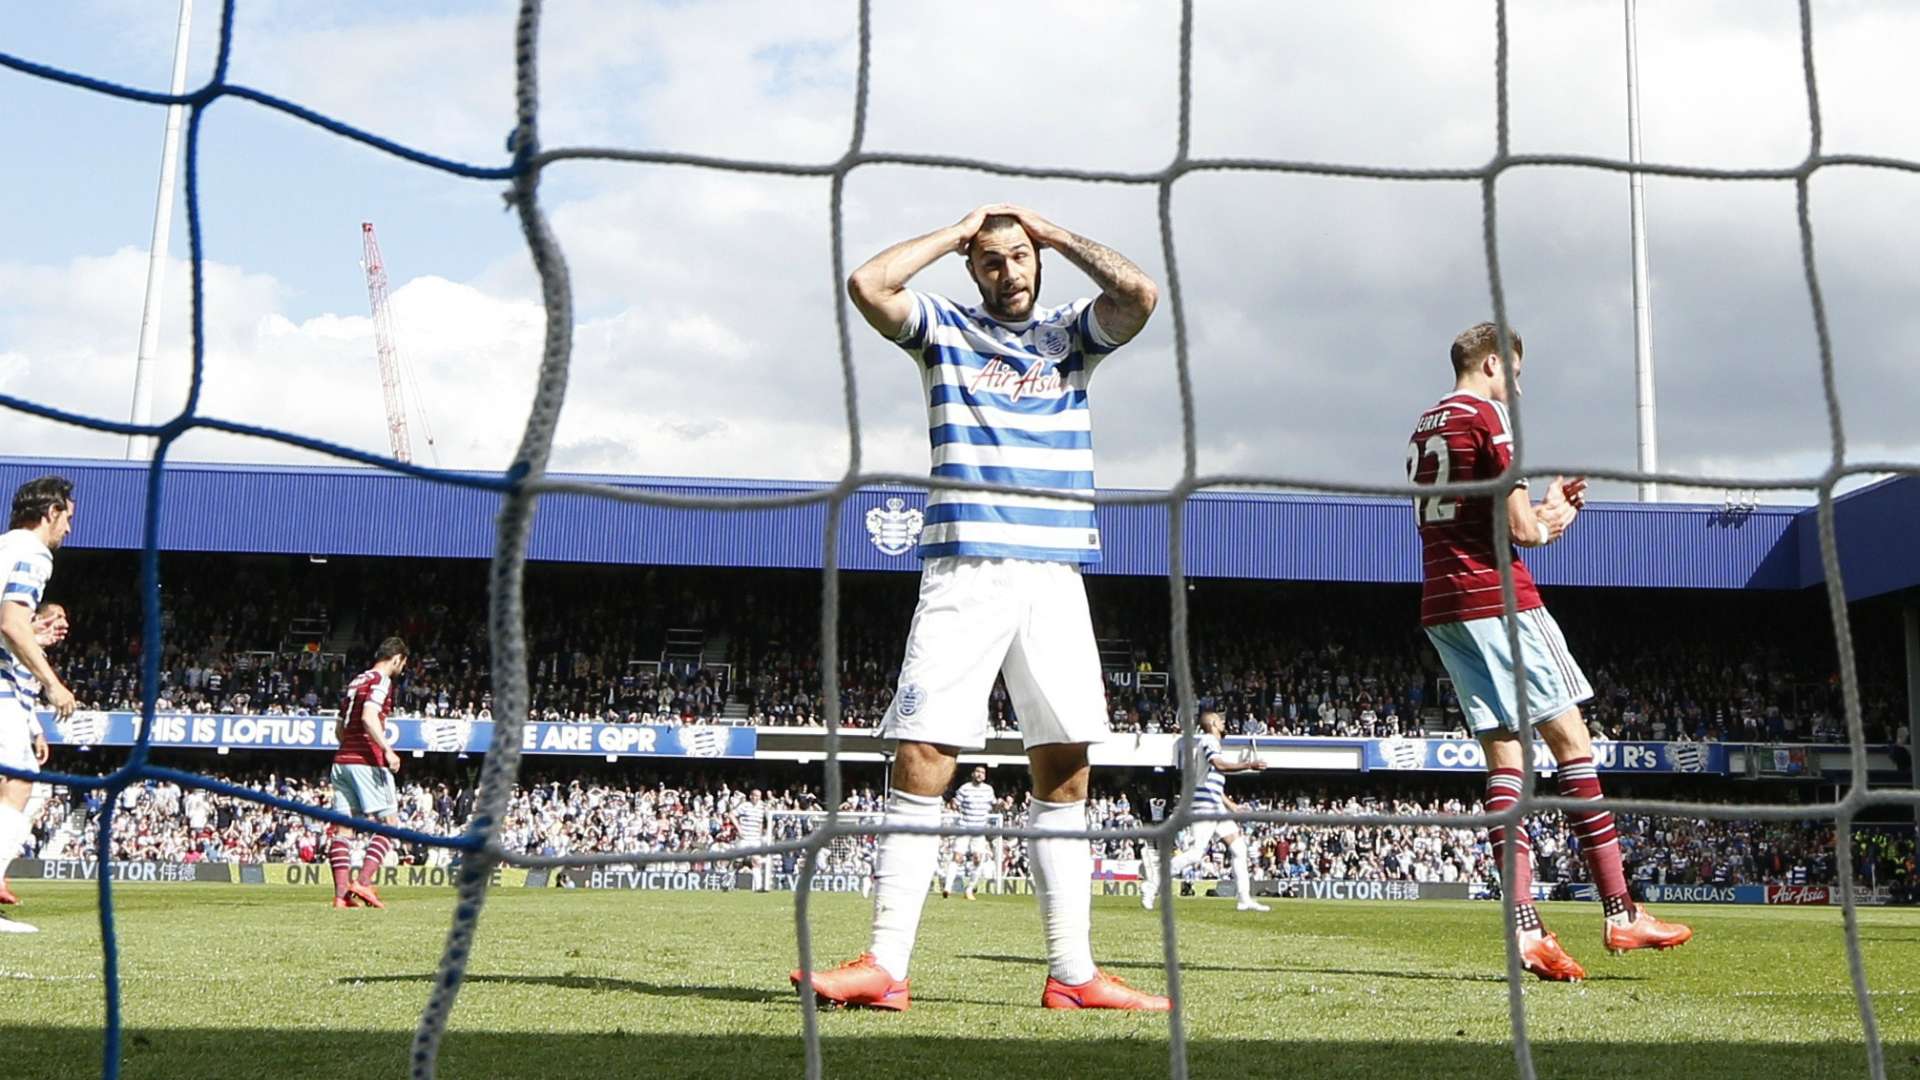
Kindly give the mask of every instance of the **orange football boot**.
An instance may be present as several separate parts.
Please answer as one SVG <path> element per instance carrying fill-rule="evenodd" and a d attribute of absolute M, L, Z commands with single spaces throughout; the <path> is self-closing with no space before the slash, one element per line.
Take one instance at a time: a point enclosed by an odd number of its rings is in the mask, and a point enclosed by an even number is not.
<path fill-rule="evenodd" d="M 384 909 L 386 905 L 382 902 L 372 886 L 366 885 L 356 881 L 351 883 L 347 886 L 349 899 L 356 900 L 369 908 Z"/>
<path fill-rule="evenodd" d="M 1523 937 L 1520 943 L 1520 956 L 1523 969 L 1546 981 L 1579 982 L 1587 977 L 1583 967 L 1562 949 L 1555 934 L 1544 931 L 1536 938 Z"/>
<path fill-rule="evenodd" d="M 1617 955 L 1636 949 L 1653 948 L 1665 951 L 1686 943 L 1692 936 L 1692 930 L 1687 925 L 1660 921 L 1643 907 L 1638 909 L 1632 922 L 1624 927 L 1607 922 L 1603 931 L 1603 944 L 1610 953 Z"/>
<path fill-rule="evenodd" d="M 852 1007 L 866 1007 L 905 1012 L 910 1002 L 910 980 L 896 980 L 877 962 L 871 953 L 863 953 L 858 957 L 828 971 L 816 971 L 808 975 L 796 969 L 790 975 L 790 982 L 796 987 L 807 980 L 821 1003 Z"/>
<path fill-rule="evenodd" d="M 1156 1011 L 1171 1011 L 1171 1002 L 1167 997 L 1145 993 L 1129 986 L 1121 978 L 1096 970 L 1095 977 L 1083 985 L 1071 986 L 1049 976 L 1043 992 L 1042 1006 L 1049 1009 L 1106 1009 Z"/>

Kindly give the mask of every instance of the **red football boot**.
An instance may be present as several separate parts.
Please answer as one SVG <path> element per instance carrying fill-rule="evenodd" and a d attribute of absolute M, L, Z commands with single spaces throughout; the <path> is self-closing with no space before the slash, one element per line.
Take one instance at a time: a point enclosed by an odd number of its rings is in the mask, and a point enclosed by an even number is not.
<path fill-rule="evenodd" d="M 1050 976 L 1043 991 L 1042 1006 L 1049 1009 L 1106 1009 L 1156 1011 L 1171 1011 L 1170 998 L 1146 993 L 1133 988 L 1117 976 L 1096 970 L 1094 978 L 1078 986 L 1068 985 Z"/>
<path fill-rule="evenodd" d="M 1659 920 L 1644 908 L 1639 908 L 1632 922 L 1624 927 L 1607 922 L 1603 931 L 1603 944 L 1609 952 L 1618 955 L 1636 949 L 1653 948 L 1665 951 L 1686 943 L 1692 936 L 1692 930 L 1686 925 Z"/>
<path fill-rule="evenodd" d="M 790 974 L 790 982 L 797 987 L 804 980 L 808 981 L 821 1003 L 853 1007 L 866 1007 L 905 1012 L 910 1002 L 910 980 L 896 980 L 875 960 L 871 953 L 864 953 L 832 970 L 812 972 L 808 977 L 797 969 Z"/>
<path fill-rule="evenodd" d="M 5 879 L 0 879 L 0 905 L 16 905 L 20 904 L 19 898 L 10 890 Z"/>
<path fill-rule="evenodd" d="M 1523 969 L 1546 981 L 1578 982 L 1585 979 L 1586 973 L 1583 967 L 1562 949 L 1555 934 L 1543 931 L 1538 937 L 1521 937 L 1520 954 Z"/>
<path fill-rule="evenodd" d="M 349 909 L 356 906 L 351 897 L 335 896 L 331 901 L 330 905 L 332 909 Z"/>

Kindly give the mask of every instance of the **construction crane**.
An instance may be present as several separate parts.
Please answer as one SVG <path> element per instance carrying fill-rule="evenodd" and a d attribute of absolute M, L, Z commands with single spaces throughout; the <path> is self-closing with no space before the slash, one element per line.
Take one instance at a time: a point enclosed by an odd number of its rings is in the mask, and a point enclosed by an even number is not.
<path fill-rule="evenodd" d="M 377 354 L 387 418 L 387 425 L 391 451 L 398 461 L 409 463 L 412 459 L 403 380 L 412 381 L 412 372 L 404 364 L 395 346 L 388 294 L 388 280 L 373 224 L 363 221 L 363 261 L 376 337 Z M 428 446 L 437 460 L 437 452 L 422 402 L 417 403 Z M 420 397 L 416 380 L 415 397 Z"/>

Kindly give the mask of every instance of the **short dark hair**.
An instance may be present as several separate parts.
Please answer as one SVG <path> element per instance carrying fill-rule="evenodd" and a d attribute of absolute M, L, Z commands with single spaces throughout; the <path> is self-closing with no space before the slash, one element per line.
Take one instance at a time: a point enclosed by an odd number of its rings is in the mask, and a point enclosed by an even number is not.
<path fill-rule="evenodd" d="M 1008 228 L 1023 227 L 1018 216 L 1011 214 L 989 214 L 984 218 L 980 227 L 976 232 L 981 233 L 996 232 Z"/>
<path fill-rule="evenodd" d="M 404 640 L 394 635 L 382 641 L 377 651 L 375 662 L 381 662 L 395 657 L 406 658 L 410 655 L 408 647 Z"/>
<path fill-rule="evenodd" d="M 1499 351 L 1499 338 L 1498 329 L 1493 322 L 1481 322 L 1460 333 L 1453 341 L 1450 354 L 1455 373 L 1459 374 L 1464 372 L 1482 357 Z M 1518 332 L 1509 327 L 1507 332 L 1515 359 L 1524 357 L 1523 342 Z"/>
<path fill-rule="evenodd" d="M 975 234 L 975 238 L 1009 229 L 1021 229 L 1024 233 L 1024 227 L 1017 216 L 1010 214 L 989 214 L 984 218 L 980 227 Z M 970 240 L 967 254 L 970 261 L 972 252 L 972 243 Z"/>
<path fill-rule="evenodd" d="M 12 502 L 10 528 L 32 528 L 72 502 L 73 482 L 67 478 L 55 475 L 48 475 L 31 480 L 21 485 L 14 494 Z"/>

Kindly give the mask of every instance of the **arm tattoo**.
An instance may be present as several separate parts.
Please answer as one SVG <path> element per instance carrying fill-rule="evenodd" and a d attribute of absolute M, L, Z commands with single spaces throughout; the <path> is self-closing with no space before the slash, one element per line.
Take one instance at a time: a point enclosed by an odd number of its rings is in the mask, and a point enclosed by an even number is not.
<path fill-rule="evenodd" d="M 1145 278 L 1144 272 L 1129 260 L 1114 250 L 1077 234 L 1069 234 L 1072 243 L 1062 252 L 1106 290 L 1111 291 L 1132 283 L 1129 279 Z"/>
<path fill-rule="evenodd" d="M 1060 247 L 1061 253 L 1102 287 L 1102 295 L 1096 301 L 1096 311 L 1102 328 L 1120 344 L 1131 339 L 1143 328 L 1151 314 L 1157 297 L 1155 286 L 1140 268 L 1113 249 L 1077 234 L 1069 233 L 1069 243 Z"/>

